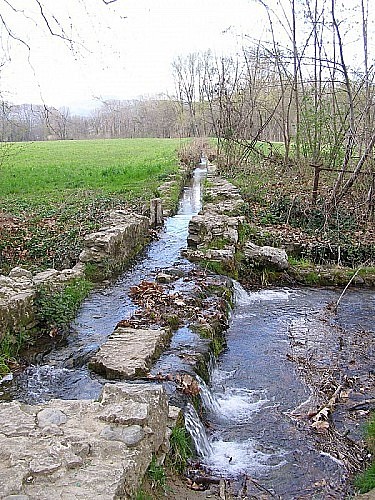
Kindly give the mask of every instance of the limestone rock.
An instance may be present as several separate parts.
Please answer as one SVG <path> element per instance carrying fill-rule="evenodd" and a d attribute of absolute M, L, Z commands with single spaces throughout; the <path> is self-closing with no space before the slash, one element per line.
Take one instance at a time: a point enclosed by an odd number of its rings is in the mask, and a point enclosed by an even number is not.
<path fill-rule="evenodd" d="M 58 426 L 66 423 L 67 418 L 65 414 L 60 410 L 52 408 L 46 408 L 42 410 L 37 414 L 37 419 L 39 427 L 43 428 L 49 425 L 54 425 Z"/>
<path fill-rule="evenodd" d="M 159 353 L 163 350 L 170 338 L 170 333 L 165 330 L 140 329 L 126 328 L 119 327 L 112 333 L 108 339 L 101 347 L 96 355 L 89 361 L 89 368 L 98 373 L 103 374 L 108 378 L 133 379 L 137 377 L 146 375 L 153 361 L 158 357 Z"/>
<path fill-rule="evenodd" d="M 159 456 L 167 446 L 165 440 L 169 433 L 169 412 L 166 395 L 160 384 L 118 383 L 105 385 L 98 401 L 82 400 L 69 401 L 53 400 L 41 405 L 25 405 L 18 402 L 0 403 L 0 498 L 37 500 L 66 499 L 72 500 L 132 498 L 138 488 L 154 454 Z M 44 435 L 40 431 L 40 425 L 48 421 L 58 429 L 58 422 L 64 429 L 64 435 Z M 103 416 L 117 416 L 109 423 Z"/>
<path fill-rule="evenodd" d="M 92 233 L 86 236 L 84 242 L 84 247 L 79 257 L 80 262 L 86 264 L 91 264 L 96 266 L 96 273 L 91 277 L 95 279 L 102 279 L 122 268 L 137 251 L 140 245 L 144 245 L 148 241 L 149 237 L 148 232 L 150 225 L 149 219 L 143 216 L 136 214 L 130 214 L 122 210 L 115 210 L 110 212 L 107 224 L 95 233 Z"/>
<path fill-rule="evenodd" d="M 103 438 L 107 440 L 122 441 L 127 445 L 131 447 L 136 445 L 144 438 L 145 434 L 144 429 L 138 425 L 134 425 L 127 427 L 119 427 L 115 425 L 105 426 L 100 435 Z"/>
<path fill-rule="evenodd" d="M 239 219 L 236 217 L 231 217 L 209 212 L 210 213 L 201 214 L 193 217 L 189 223 L 188 247 L 193 248 L 200 249 L 208 247 L 213 248 L 218 248 L 218 246 L 232 246 L 237 244 L 238 240 L 238 235 Z"/>
<path fill-rule="evenodd" d="M 260 247 L 250 242 L 247 242 L 244 247 L 244 255 L 247 260 L 252 262 L 257 265 L 274 267 L 278 270 L 284 270 L 289 267 L 287 254 L 285 250 L 273 247 L 268 246 L 264 246 Z"/>
<path fill-rule="evenodd" d="M 126 401 L 122 403 L 117 405 L 112 405 L 104 410 L 99 416 L 99 419 L 105 422 L 113 423 L 117 423 L 125 425 L 143 424 L 143 425 L 147 422 L 148 414 L 148 406 L 146 403 L 142 403 L 131 401 Z"/>
<path fill-rule="evenodd" d="M 19 278 L 21 277 L 29 279 L 27 280 L 32 280 L 32 273 L 28 270 L 24 269 L 20 267 L 15 267 L 10 271 L 9 276 L 11 278 Z"/>
<path fill-rule="evenodd" d="M 52 281 L 52 280 L 56 279 L 59 274 L 58 270 L 52 269 L 48 269 L 46 270 L 36 274 L 34 277 L 34 283 L 37 285 L 45 284 Z"/>

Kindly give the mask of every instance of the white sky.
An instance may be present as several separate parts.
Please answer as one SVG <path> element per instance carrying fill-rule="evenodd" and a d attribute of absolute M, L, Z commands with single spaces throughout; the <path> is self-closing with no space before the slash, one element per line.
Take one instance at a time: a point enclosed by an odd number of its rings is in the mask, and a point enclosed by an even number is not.
<path fill-rule="evenodd" d="M 40 0 L 45 8 L 45 14 L 53 27 L 55 16 L 71 37 L 77 42 L 73 51 L 60 38 L 51 36 L 41 16 L 37 0 L 0 0 L 0 97 L 14 103 L 43 103 L 56 107 L 69 106 L 73 112 L 81 112 L 99 106 L 99 99 L 128 99 L 165 93 L 173 94 L 174 90 L 171 63 L 178 56 L 210 49 L 218 55 L 232 53 L 243 45 L 243 34 L 259 39 L 266 35 L 268 24 L 264 9 L 254 0 L 118 0 L 106 6 L 102 0 Z M 338 3 L 343 10 L 341 15 L 348 25 L 341 30 L 353 41 L 347 39 L 347 51 L 355 41 L 360 41 L 354 13 L 353 0 L 342 0 Z M 1 24 L 2 17 L 14 37 L 19 37 L 31 47 L 30 53 L 21 43 L 10 40 Z M 269 4 L 281 6 L 288 5 L 287 0 L 267 0 Z M 369 31 L 373 34 L 374 12 L 370 7 L 371 20 Z M 282 38 L 282 26 L 277 26 L 277 36 Z M 374 36 L 369 38 L 373 55 Z M 355 1 L 357 14 L 359 2 Z"/>
<path fill-rule="evenodd" d="M 84 47 L 78 47 L 74 55 L 60 38 L 50 36 L 41 20 L 35 0 L 12 0 L 12 5 L 25 10 L 25 14 L 10 12 L 0 12 L 6 19 L 12 32 L 27 42 L 31 48 L 30 57 L 27 49 L 21 44 L 12 42 L 9 53 L 11 60 L 4 65 L 0 74 L 0 90 L 6 99 L 15 103 L 44 103 L 57 107 L 68 105 L 75 111 L 99 105 L 93 97 L 125 99 L 165 92 L 173 93 L 171 63 L 177 56 L 210 49 L 219 54 L 232 52 L 242 45 L 240 33 L 253 34 L 255 29 L 258 33 L 262 28 L 257 21 L 260 10 L 252 0 L 119 0 L 106 7 L 101 0 L 43 0 L 43 4 L 54 13 L 65 27 L 69 27 L 71 17 L 73 28 L 72 38 L 83 42 Z"/>

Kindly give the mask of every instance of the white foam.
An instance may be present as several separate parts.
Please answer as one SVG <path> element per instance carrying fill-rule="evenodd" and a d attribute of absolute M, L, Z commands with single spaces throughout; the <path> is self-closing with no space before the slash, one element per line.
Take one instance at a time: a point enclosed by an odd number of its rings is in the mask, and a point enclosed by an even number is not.
<path fill-rule="evenodd" d="M 220 408 L 221 416 L 233 422 L 239 423 L 248 421 L 252 416 L 255 413 L 259 412 L 262 407 L 269 401 L 265 395 L 265 391 L 259 391 L 243 389 L 229 388 L 225 393 L 216 395 L 219 408 Z"/>
<path fill-rule="evenodd" d="M 247 292 L 238 282 L 234 282 L 235 296 L 235 300 L 238 307 L 245 306 L 251 304 L 255 302 L 272 301 L 288 301 L 291 295 L 290 291 L 286 289 L 278 290 L 270 290 L 266 289 L 255 292 Z"/>
<path fill-rule="evenodd" d="M 226 387 L 224 391 L 217 392 L 208 387 L 201 378 L 197 376 L 202 400 L 207 411 L 211 412 L 212 414 L 221 419 L 227 419 L 239 423 L 248 421 L 254 413 L 258 412 L 268 400 L 265 391 L 253 390 L 242 388 L 236 388 Z M 223 372 L 216 369 L 214 373 L 219 386 L 224 379 L 234 375 L 235 371 L 229 372 Z"/>
<path fill-rule="evenodd" d="M 267 463 L 271 456 L 263 453 L 256 449 L 253 440 L 249 439 L 243 442 L 234 442 L 219 440 L 211 442 L 212 450 L 210 455 L 205 458 L 205 464 L 214 474 L 235 477 L 245 473 L 252 473 L 256 471 L 270 467 Z"/>

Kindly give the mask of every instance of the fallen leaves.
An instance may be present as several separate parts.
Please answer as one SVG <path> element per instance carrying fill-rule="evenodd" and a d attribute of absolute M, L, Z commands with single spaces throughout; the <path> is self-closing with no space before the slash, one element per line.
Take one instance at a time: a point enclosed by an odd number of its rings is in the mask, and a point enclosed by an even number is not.
<path fill-rule="evenodd" d="M 175 276 L 160 272 L 156 277 L 156 282 L 144 280 L 131 288 L 129 294 L 133 302 L 139 306 L 138 310 L 133 313 L 130 317 L 122 319 L 116 326 L 138 328 L 159 326 L 176 330 L 181 326 L 185 324 L 207 336 L 212 338 L 216 331 L 221 331 L 227 327 L 227 316 L 228 304 L 222 295 L 227 289 L 227 282 L 222 279 L 210 276 L 203 272 L 198 272 L 194 270 L 187 275 L 180 275 L 180 283 L 177 291 L 171 281 L 176 281 Z M 163 285 L 158 282 L 159 275 L 170 276 L 172 280 L 163 280 Z"/>
<path fill-rule="evenodd" d="M 197 396 L 200 392 L 200 388 L 197 380 L 191 375 L 187 373 L 178 373 L 175 375 L 169 373 L 165 375 L 159 373 L 155 376 L 149 376 L 148 378 L 152 380 L 174 382 L 176 385 L 176 389 L 186 395 L 191 396 Z"/>
<path fill-rule="evenodd" d="M 174 379 L 176 383 L 178 389 L 183 393 L 187 395 L 194 396 L 198 395 L 200 391 L 199 385 L 196 379 L 191 376 L 192 375 L 186 374 L 177 374 Z"/>

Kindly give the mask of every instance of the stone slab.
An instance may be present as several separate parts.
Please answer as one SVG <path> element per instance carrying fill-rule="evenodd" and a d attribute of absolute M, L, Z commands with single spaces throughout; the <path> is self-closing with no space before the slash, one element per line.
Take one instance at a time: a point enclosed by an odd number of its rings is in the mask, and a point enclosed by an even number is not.
<path fill-rule="evenodd" d="M 164 389 L 161 384 L 117 383 L 105 385 L 98 401 L 86 400 L 67 401 L 54 400 L 38 405 L 26 405 L 18 402 L 0 403 L 0 499 L 19 499 L 42 500 L 61 499 L 72 500 L 132 498 L 140 484 L 154 453 L 158 456 L 164 453 L 171 425 L 170 414 Z M 59 429 L 59 434 L 48 432 L 52 425 Z"/>
<path fill-rule="evenodd" d="M 97 353 L 89 362 L 89 368 L 94 371 L 105 376 L 109 379 L 133 379 L 146 375 L 151 367 L 152 363 L 160 354 L 164 350 L 170 339 L 170 332 L 163 329 L 156 330 L 152 329 L 139 329 L 119 327 L 111 334 L 106 343 L 103 344 Z"/>

